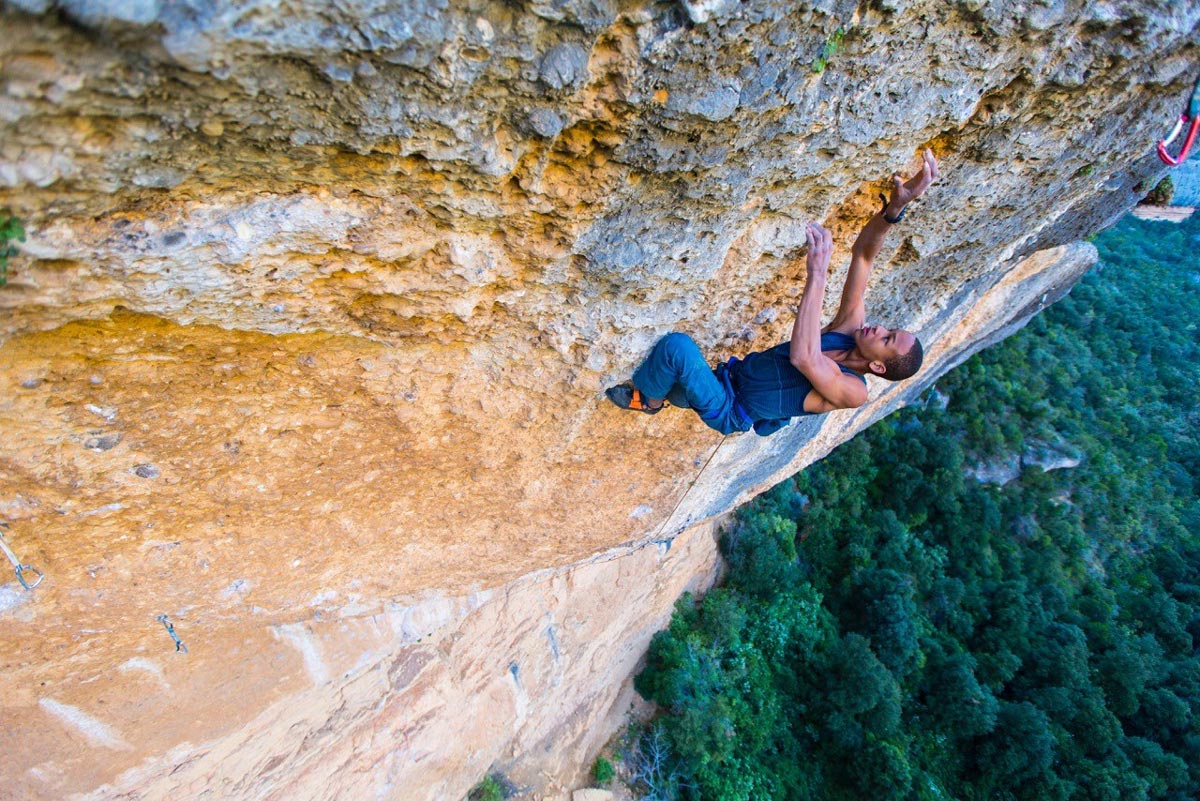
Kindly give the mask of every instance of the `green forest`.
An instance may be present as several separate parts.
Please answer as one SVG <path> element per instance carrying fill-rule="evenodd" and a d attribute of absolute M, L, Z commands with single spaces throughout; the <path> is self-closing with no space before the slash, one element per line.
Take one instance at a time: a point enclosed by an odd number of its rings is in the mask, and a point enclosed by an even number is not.
<path fill-rule="evenodd" d="M 728 576 L 702 599 L 681 598 L 669 629 L 656 635 L 635 688 L 661 710 L 623 754 L 643 795 L 655 799 L 1034 800 L 1200 799 L 1200 440 L 1200 258 L 1200 213 L 1182 225 L 1127 219 L 1095 239 L 1101 261 L 1066 297 L 1009 339 L 964 363 L 918 399 L 743 509 L 722 538 Z M 1012 480 L 979 480 L 981 468 Z"/>

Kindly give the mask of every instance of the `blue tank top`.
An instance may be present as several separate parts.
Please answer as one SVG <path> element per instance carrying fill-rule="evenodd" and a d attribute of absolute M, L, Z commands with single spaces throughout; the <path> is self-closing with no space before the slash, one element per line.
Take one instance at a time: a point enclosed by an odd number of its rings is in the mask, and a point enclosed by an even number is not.
<path fill-rule="evenodd" d="M 755 431 L 764 436 L 786 425 L 790 418 L 813 413 L 804 411 L 804 402 L 812 388 L 811 382 L 790 363 L 790 340 L 766 350 L 749 354 L 742 360 L 731 366 L 731 376 L 737 399 L 755 423 Z M 854 337 L 838 332 L 828 332 L 821 335 L 821 351 L 847 350 L 854 347 Z M 856 376 L 865 382 L 865 378 L 854 370 L 839 364 L 842 372 Z"/>

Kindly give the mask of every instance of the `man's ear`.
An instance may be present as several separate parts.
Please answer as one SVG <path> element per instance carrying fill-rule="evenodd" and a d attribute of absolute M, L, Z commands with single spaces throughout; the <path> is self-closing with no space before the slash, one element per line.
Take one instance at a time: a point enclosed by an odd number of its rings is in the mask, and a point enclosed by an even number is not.
<path fill-rule="evenodd" d="M 886 374 L 886 364 L 881 361 L 875 360 L 868 363 L 869 369 L 874 373 L 881 376 Z"/>

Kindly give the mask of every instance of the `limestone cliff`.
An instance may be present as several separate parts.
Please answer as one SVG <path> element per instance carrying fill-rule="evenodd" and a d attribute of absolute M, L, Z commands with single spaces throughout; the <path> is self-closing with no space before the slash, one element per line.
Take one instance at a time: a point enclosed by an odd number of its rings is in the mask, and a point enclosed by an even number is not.
<path fill-rule="evenodd" d="M 290 0 L 9 0 L 0 13 L 0 200 L 29 232 L 0 295 L 0 512 L 12 550 L 47 575 L 36 591 L 0 587 L 0 786 L 30 798 L 457 798 L 494 765 L 538 797 L 564 788 L 622 711 L 621 682 L 680 589 L 713 575 L 710 519 L 821 455 L 1059 296 L 1095 258 L 1085 238 L 1137 202 L 1137 187 L 1162 172 L 1152 148 L 1173 119 L 1200 60 L 1200 6 L 1175 0 L 818 0 L 509 0 Z M 803 222 L 818 218 L 836 232 L 835 287 L 856 230 L 877 207 L 877 192 L 926 145 L 938 152 L 944 177 L 893 232 L 870 288 L 877 319 L 917 330 L 928 344 L 927 370 L 903 386 L 872 382 L 869 406 L 796 424 L 770 438 L 718 437 L 687 413 L 634 416 L 605 405 L 602 388 L 625 377 L 655 339 L 672 328 L 689 332 L 717 359 L 783 339 L 802 285 Z M 189 649 L 177 654 L 166 622 Z"/>

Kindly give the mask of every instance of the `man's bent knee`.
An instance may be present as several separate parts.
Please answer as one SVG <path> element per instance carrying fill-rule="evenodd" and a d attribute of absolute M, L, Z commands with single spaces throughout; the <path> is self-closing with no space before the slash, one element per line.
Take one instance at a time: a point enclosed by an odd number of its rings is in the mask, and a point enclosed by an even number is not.
<path fill-rule="evenodd" d="M 690 336 L 677 332 L 673 332 L 666 335 L 660 340 L 659 345 L 666 354 L 677 355 L 699 353 L 699 347 Z"/>

